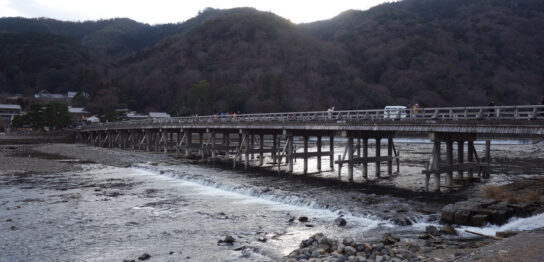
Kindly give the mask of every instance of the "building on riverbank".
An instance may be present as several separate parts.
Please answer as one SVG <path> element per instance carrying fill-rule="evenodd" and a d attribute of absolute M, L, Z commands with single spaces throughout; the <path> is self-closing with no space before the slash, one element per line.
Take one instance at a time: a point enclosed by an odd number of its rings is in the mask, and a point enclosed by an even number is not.
<path fill-rule="evenodd" d="M 90 117 L 90 113 L 89 112 L 84 110 L 84 108 L 80 107 L 68 107 L 68 112 L 69 112 L 74 126 L 79 126 L 86 123 L 87 118 Z"/>
<path fill-rule="evenodd" d="M 15 116 L 20 115 L 22 110 L 21 106 L 16 104 L 0 104 L 0 130 L 4 131 L 4 132 L 8 131 L 9 126 L 10 128 L 11 122 Z"/>

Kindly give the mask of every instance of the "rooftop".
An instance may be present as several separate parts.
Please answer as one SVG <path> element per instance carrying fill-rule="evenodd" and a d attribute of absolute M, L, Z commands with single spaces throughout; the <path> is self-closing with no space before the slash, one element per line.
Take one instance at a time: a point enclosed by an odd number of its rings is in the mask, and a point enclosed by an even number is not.
<path fill-rule="evenodd" d="M 85 111 L 84 108 L 80 107 L 69 107 L 68 109 L 69 113 L 78 114 L 86 114 L 90 112 Z"/>
<path fill-rule="evenodd" d="M 171 117 L 170 114 L 163 112 L 149 112 L 149 117 L 154 118 L 169 118 Z"/>
<path fill-rule="evenodd" d="M 0 109 L 10 109 L 21 110 L 21 109 L 20 105 L 14 104 L 0 104 Z"/>

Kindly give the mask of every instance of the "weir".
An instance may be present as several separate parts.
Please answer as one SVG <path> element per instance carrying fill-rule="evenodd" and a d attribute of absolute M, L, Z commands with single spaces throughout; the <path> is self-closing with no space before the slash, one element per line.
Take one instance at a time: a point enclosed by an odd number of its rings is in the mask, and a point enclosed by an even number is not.
<path fill-rule="evenodd" d="M 368 165 L 375 165 L 374 179 L 394 175 L 392 163 L 396 163 L 395 174 L 400 172 L 400 150 L 395 147 L 394 138 L 398 136 L 427 136 L 433 144 L 429 164 L 423 172 L 426 191 L 430 190 L 432 175 L 433 191 L 454 188 L 454 181 L 471 181 L 489 176 L 491 159 L 490 139 L 498 137 L 515 138 L 544 138 L 544 105 L 530 106 L 439 108 L 421 108 L 415 113 L 406 108 L 392 112 L 384 110 L 356 110 L 332 112 L 328 111 L 257 114 L 244 114 L 235 116 L 202 116 L 115 122 L 83 126 L 75 137 L 94 146 L 161 152 L 171 152 L 188 157 L 197 156 L 206 160 L 220 159 L 232 161 L 234 166 L 242 164 L 247 169 L 256 161 L 256 166 L 274 168 L 280 171 L 294 172 L 294 163 L 298 158 L 303 160 L 303 174 L 309 174 L 309 159 L 316 158 L 318 172 L 334 170 L 337 164 L 338 179 L 354 183 L 354 167 L 361 166 L 360 177 L 369 180 Z M 473 142 L 478 139 L 486 139 L 485 157 L 479 158 Z M 345 142 L 344 152 L 335 159 L 334 150 L 336 137 L 342 137 Z M 323 168 L 322 157 L 329 157 L 329 168 Z M 369 141 L 374 143 L 374 155 L 369 155 Z M 347 177 L 342 177 L 344 165 L 347 167 Z M 382 155 L 382 146 L 387 148 L 387 155 Z M 442 144 L 445 144 L 445 160 L 442 154 Z M 457 148 L 457 156 L 454 160 L 455 144 Z M 295 141 L 303 145 L 297 149 Z M 323 145 L 324 137 L 330 143 Z M 316 151 L 310 153 L 309 149 L 315 147 Z M 269 158 L 271 162 L 265 164 L 265 158 Z M 385 163 L 386 169 L 382 174 L 382 167 Z"/>

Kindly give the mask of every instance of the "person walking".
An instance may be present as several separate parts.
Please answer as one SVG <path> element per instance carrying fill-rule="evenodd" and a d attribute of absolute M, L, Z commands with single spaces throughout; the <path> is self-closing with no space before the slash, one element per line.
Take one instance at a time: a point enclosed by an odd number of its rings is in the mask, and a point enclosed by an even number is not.
<path fill-rule="evenodd" d="M 489 111 L 489 117 L 494 117 L 495 110 L 494 108 L 490 108 Z M 494 100 L 491 100 L 488 106 L 491 107 L 495 107 L 495 103 Z"/>
<path fill-rule="evenodd" d="M 417 118 L 418 110 L 420 108 L 417 102 L 416 104 L 414 104 L 412 112 L 413 118 Z"/>

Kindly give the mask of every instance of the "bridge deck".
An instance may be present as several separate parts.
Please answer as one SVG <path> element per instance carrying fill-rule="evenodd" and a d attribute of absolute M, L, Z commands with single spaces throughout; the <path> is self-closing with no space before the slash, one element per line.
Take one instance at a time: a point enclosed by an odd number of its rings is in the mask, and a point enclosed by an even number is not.
<path fill-rule="evenodd" d="M 534 105 L 530 106 L 474 107 L 437 108 L 429 108 L 390 110 L 361 110 L 300 112 L 280 113 L 200 116 L 159 119 L 150 119 L 97 124 L 85 126 L 80 130 L 84 132 L 91 131 L 141 129 L 174 129 L 179 128 L 202 129 L 233 129 L 276 130 L 337 131 L 366 131 L 412 133 L 447 132 L 520 137 L 537 137 L 544 136 L 544 105 Z"/>

